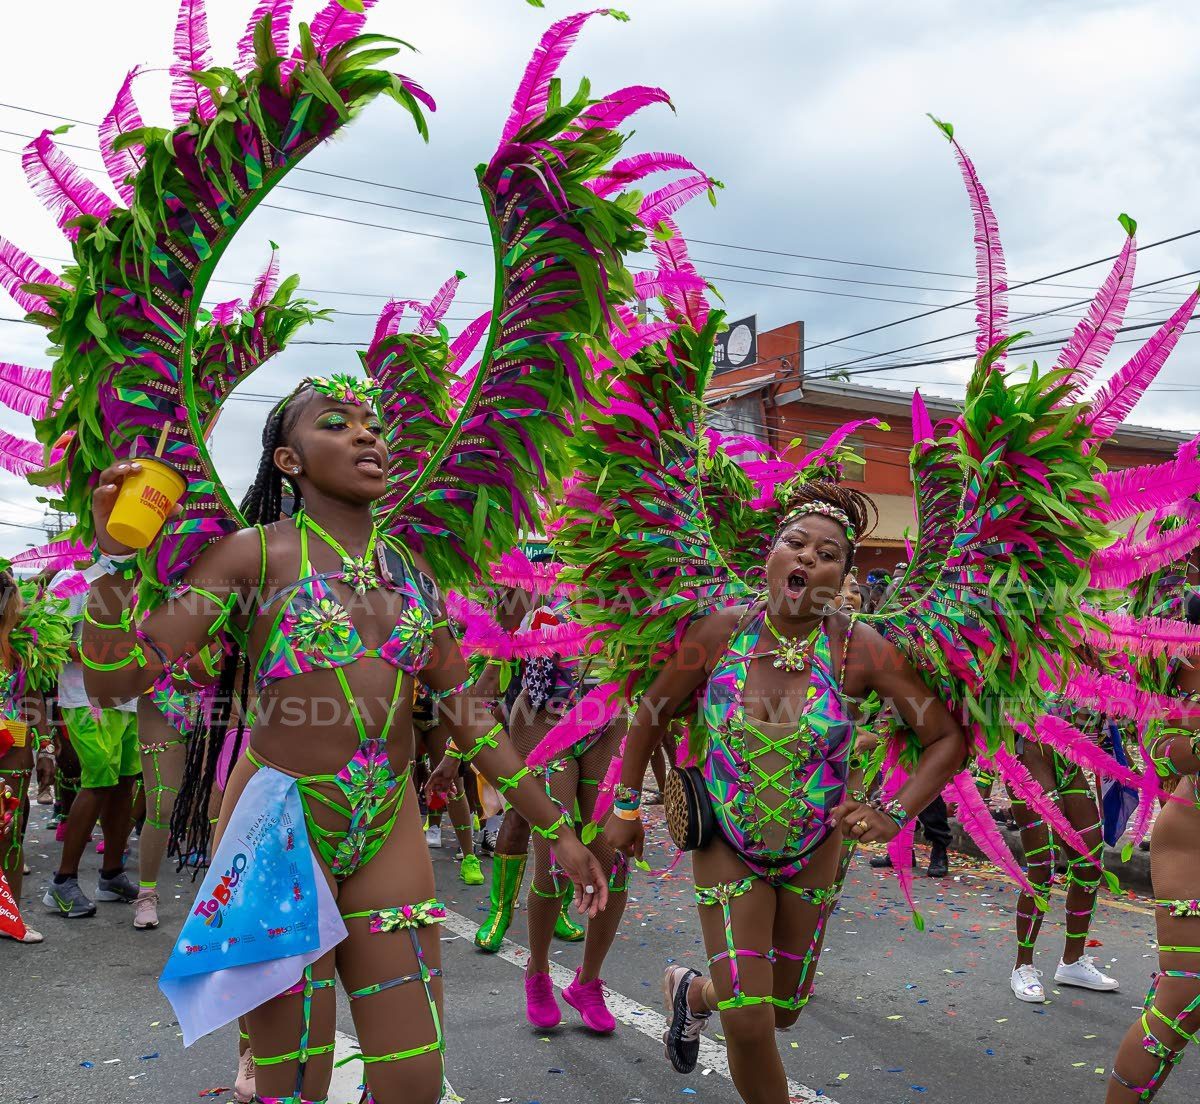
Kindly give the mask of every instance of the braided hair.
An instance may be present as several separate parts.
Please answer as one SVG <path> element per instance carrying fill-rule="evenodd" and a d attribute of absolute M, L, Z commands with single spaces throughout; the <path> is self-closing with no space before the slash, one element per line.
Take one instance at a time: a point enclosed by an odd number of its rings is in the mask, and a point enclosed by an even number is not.
<path fill-rule="evenodd" d="M 872 499 L 862 492 L 829 480 L 811 480 L 796 485 L 789 495 L 785 506 L 780 515 L 780 522 L 775 535 L 778 537 L 789 517 L 803 507 L 815 504 L 823 504 L 837 509 L 844 513 L 849 520 L 854 532 L 854 540 L 850 542 L 845 568 L 847 575 L 853 571 L 856 542 L 860 542 L 874 530 L 879 520 L 878 509 Z"/>
<path fill-rule="evenodd" d="M 11 641 L 11 633 L 24 611 L 25 603 L 15 579 L 10 570 L 0 570 L 0 670 L 11 671 L 15 666 L 15 657 Z"/>
<path fill-rule="evenodd" d="M 192 866 L 193 880 L 208 861 L 213 826 L 207 811 L 230 727 L 235 698 L 239 703 L 237 727 L 229 763 L 236 763 L 245 739 L 251 669 L 240 643 L 230 638 L 227 643 L 214 698 L 206 716 L 201 717 L 194 738 L 189 741 L 185 766 L 170 826 L 169 853 L 177 856 L 179 869 Z M 297 400 L 313 394 L 312 381 L 306 378 L 271 410 L 261 435 L 262 451 L 257 472 L 241 504 L 241 513 L 250 527 L 276 523 L 283 517 L 284 478 L 292 495 L 292 514 L 298 509 L 301 495 L 297 483 L 274 463 L 275 450 L 285 445 L 307 403 Z"/>

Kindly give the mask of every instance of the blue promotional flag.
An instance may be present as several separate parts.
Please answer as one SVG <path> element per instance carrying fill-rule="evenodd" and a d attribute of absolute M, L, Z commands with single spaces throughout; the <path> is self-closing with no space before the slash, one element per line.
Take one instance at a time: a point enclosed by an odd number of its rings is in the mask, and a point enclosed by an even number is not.
<path fill-rule="evenodd" d="M 1140 795 L 1137 790 L 1115 779 L 1106 779 L 1102 785 L 1103 839 L 1108 846 L 1114 847 L 1125 831 L 1140 802 Z M 1111 740 L 1113 758 L 1122 766 L 1129 766 L 1118 726 L 1110 721 L 1108 725 Z"/>
<path fill-rule="evenodd" d="M 262 1004 L 297 982 L 305 968 L 345 937 L 346 931 L 326 880 L 309 845 L 296 779 L 270 768 L 261 769 L 252 777 L 239 799 L 193 905 L 160 978 L 160 987 L 174 1006 L 187 1044 Z"/>

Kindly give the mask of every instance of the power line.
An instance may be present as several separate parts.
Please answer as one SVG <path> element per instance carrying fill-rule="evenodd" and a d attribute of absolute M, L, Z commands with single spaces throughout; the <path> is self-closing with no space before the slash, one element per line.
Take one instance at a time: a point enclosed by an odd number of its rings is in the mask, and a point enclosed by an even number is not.
<path fill-rule="evenodd" d="M 886 356 L 975 334 L 976 330 L 968 330 L 937 338 L 841 362 L 828 366 L 827 374 L 845 367 Z M 1083 306 L 1091 303 L 1092 299 L 1084 299 L 1063 306 L 1042 311 L 1019 316 L 1009 319 L 1009 325 L 1055 315 L 1077 306 Z M 1135 290 L 1140 290 L 1179 280 L 1189 276 L 1200 274 L 1200 268 L 1139 285 Z M 1157 245 L 1175 240 L 1179 237 L 1200 233 L 1200 228 L 1187 234 L 1161 240 L 1152 244 Z M 806 347 L 806 352 L 810 351 L 810 347 Z"/>
<path fill-rule="evenodd" d="M 934 315 L 956 306 L 975 305 L 973 298 L 949 305 L 843 336 L 839 338 L 806 347 L 806 352 L 813 351 L 831 344 L 848 340 Z M 1010 286 L 1009 291 L 1092 267 L 1115 259 L 1119 254 L 1113 255 L 1058 271 L 1038 280 L 1026 281 Z M 1193 230 L 1162 239 L 1139 247 L 1139 253 L 1143 253 L 1153 248 L 1200 234 L 1200 227 Z M 1081 305 L 1092 301 L 1088 299 L 1074 305 Z"/>
<path fill-rule="evenodd" d="M 765 248 L 691 237 L 689 243 L 752 253 L 855 267 L 937 276 L 972 281 L 975 275 L 804 254 L 799 252 Z M 482 206 L 481 199 L 452 196 L 442 193 L 408 188 L 384 182 L 300 166 L 293 171 L 352 183 L 427 197 L 470 206 Z M 0 107 L 33 114 L 46 118 L 97 128 L 96 123 L 7 103 L 0 103 Z M 429 212 L 413 211 L 419 214 L 485 225 L 484 222 Z M 361 202 L 384 207 L 392 206 L 373 201 L 334 195 L 328 197 L 351 202 Z M 59 143 L 65 147 L 94 152 L 91 148 L 67 143 Z M 1017 287 L 1047 282 L 1047 278 L 1025 282 Z M 281 190 L 306 191 L 290 185 L 280 185 Z M 29 139 L 31 136 L 12 131 L 0 131 Z M 814 276 L 802 278 L 840 280 L 836 277 Z M 1062 284 L 1057 286 L 1079 289 L 1079 285 Z M 394 207 L 398 210 L 414 211 L 410 208 Z M 328 193 L 308 192 L 315 195 L 329 195 Z M 709 261 L 705 263 L 724 264 L 724 262 Z"/>

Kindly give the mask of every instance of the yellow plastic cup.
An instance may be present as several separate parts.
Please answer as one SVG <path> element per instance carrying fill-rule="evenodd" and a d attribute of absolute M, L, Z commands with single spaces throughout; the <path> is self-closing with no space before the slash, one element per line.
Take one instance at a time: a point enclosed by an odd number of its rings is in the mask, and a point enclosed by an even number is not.
<path fill-rule="evenodd" d="M 18 748 L 22 748 L 26 745 L 27 739 L 27 724 L 21 721 L 10 719 L 5 719 L 0 722 L 8 732 L 13 742 L 13 747 Z"/>
<path fill-rule="evenodd" d="M 117 542 L 130 548 L 147 548 L 159 533 L 166 518 L 185 490 L 186 480 L 178 468 L 166 461 L 156 457 L 138 457 L 133 461 L 141 467 L 124 480 L 107 526 L 109 535 Z"/>

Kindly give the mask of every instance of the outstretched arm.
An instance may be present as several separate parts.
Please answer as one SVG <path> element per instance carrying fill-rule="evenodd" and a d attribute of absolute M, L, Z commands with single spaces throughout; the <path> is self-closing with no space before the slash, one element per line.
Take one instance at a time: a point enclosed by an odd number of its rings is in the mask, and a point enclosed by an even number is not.
<path fill-rule="evenodd" d="M 625 804 L 637 804 L 644 776 L 654 749 L 661 743 L 672 720 L 708 676 L 710 657 L 719 655 L 727 643 L 737 619 L 737 611 L 723 611 L 695 622 L 687 629 L 680 647 L 668 660 L 642 697 L 628 731 L 620 778 L 622 791 L 637 791 L 637 798 L 627 800 Z M 615 805 L 603 832 L 614 848 L 640 860 L 644 844 L 644 828 L 637 812 Z"/>
<path fill-rule="evenodd" d="M 942 790 L 950 779 L 963 766 L 967 749 L 964 730 L 899 651 L 871 627 L 860 623 L 854 627 L 847 656 L 845 686 L 847 694 L 858 697 L 874 691 L 887 707 L 894 708 L 908 728 L 916 734 L 922 749 L 916 768 L 892 801 L 882 810 L 852 799 L 833 810 L 833 823 L 845 820 L 854 838 L 861 841 L 889 840 L 897 834 L 902 823 L 918 815 Z M 856 827 L 866 821 L 866 829 Z"/>
<path fill-rule="evenodd" d="M 137 574 L 132 565 L 133 550 L 114 543 L 107 533 L 107 522 L 123 480 L 139 467 L 134 461 L 115 464 L 104 472 L 92 499 L 98 543 L 112 572 L 102 572 L 92 582 L 85 611 L 81 652 L 88 695 L 101 707 L 110 707 L 145 693 L 169 666 L 187 667 L 216 637 L 230 620 L 241 626 L 249 615 L 241 600 L 259 580 L 262 554 L 258 531 L 242 530 L 213 543 L 197 558 L 175 595 L 142 619 L 136 610 Z"/>

